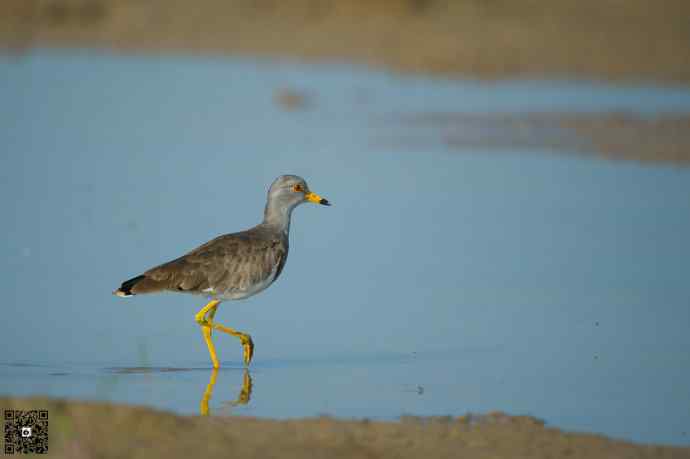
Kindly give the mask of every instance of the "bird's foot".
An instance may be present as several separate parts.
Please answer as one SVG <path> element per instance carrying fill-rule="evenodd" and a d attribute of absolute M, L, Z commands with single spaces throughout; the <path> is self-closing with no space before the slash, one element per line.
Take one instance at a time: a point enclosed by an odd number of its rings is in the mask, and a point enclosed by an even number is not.
<path fill-rule="evenodd" d="M 246 367 L 249 365 L 252 359 L 254 351 L 254 344 L 250 335 L 243 333 L 239 335 L 239 338 L 243 347 L 243 359 Z"/>

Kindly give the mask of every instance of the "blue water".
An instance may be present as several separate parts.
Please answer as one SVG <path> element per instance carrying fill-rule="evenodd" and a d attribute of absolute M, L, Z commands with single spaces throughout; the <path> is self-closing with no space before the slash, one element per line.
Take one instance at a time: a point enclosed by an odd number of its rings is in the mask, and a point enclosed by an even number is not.
<path fill-rule="evenodd" d="M 293 214 L 290 256 L 282 276 L 270 289 L 246 301 L 222 304 L 216 320 L 252 334 L 257 347 L 251 370 L 252 394 L 247 404 L 233 404 L 244 385 L 240 345 L 230 337 L 214 335 L 222 362 L 209 404 L 209 412 L 283 418 L 319 415 L 394 419 L 402 415 L 454 415 L 495 410 L 532 415 L 565 430 L 590 431 L 640 442 L 689 444 L 690 414 L 690 287 L 686 281 L 690 256 L 690 167 L 605 161 L 569 154 L 568 145 L 520 151 L 449 150 L 441 140 L 398 149 L 377 141 L 382 137 L 406 134 L 406 126 L 380 121 L 417 113 L 625 112 L 648 115 L 690 112 L 690 90 L 558 82 L 483 83 L 400 76 L 344 66 L 310 66 L 268 61 L 107 56 L 75 51 L 0 58 L 0 193 L 2 197 L 0 288 L 4 295 L 0 338 L 0 395 L 40 394 L 141 404 L 196 414 L 212 375 L 205 346 L 193 317 L 204 302 L 185 295 L 166 295 L 120 299 L 109 294 L 120 282 L 218 235 L 250 227 L 260 219 L 268 184 L 279 174 L 296 173 L 307 178 L 313 190 L 335 203 L 332 208 L 303 206 Z M 305 110 L 287 111 L 273 101 L 281 87 L 304 91 L 310 100 Z"/>

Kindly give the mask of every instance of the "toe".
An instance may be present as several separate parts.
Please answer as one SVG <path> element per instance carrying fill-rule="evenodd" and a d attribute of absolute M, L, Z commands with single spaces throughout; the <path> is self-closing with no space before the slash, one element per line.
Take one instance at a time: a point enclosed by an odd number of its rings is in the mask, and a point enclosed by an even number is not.
<path fill-rule="evenodd" d="M 243 348 L 243 353 L 244 361 L 245 365 L 249 365 L 253 357 L 254 347 L 253 343 L 250 338 L 244 345 Z"/>

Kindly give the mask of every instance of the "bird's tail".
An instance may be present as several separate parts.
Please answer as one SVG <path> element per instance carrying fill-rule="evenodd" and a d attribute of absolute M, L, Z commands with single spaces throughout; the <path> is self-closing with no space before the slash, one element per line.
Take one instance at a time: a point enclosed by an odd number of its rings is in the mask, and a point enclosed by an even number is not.
<path fill-rule="evenodd" d="M 136 284 L 145 279 L 145 275 L 139 275 L 122 283 L 120 287 L 112 293 L 115 295 L 121 297 L 126 297 L 133 296 L 135 293 L 132 292 L 132 290 Z"/>

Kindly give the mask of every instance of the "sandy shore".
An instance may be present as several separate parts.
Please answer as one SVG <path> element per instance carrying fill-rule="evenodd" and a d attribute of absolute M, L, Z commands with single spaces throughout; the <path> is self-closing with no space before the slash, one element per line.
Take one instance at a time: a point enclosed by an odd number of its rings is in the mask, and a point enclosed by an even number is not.
<path fill-rule="evenodd" d="M 15 52 L 21 52 L 35 46 L 100 47 L 125 51 L 155 51 L 346 60 L 408 71 L 486 78 L 521 77 L 558 77 L 639 81 L 655 81 L 682 84 L 690 83 L 690 2 L 683 0 L 667 0 L 661 3 L 650 0 L 523 1 L 495 0 L 354 0 L 338 2 L 323 0 L 297 0 L 285 3 L 268 0 L 207 0 L 200 2 L 160 0 L 4 0 L 0 4 L 0 46 Z"/>
<path fill-rule="evenodd" d="M 95 457 L 162 458 L 170 459 L 196 457 L 288 458 L 307 457 L 340 458 L 409 458 L 432 457 L 510 458 L 530 457 L 535 458 L 619 458 L 626 457 L 649 458 L 690 458 L 690 448 L 683 448 L 636 444 L 608 439 L 600 435 L 569 433 L 547 427 L 539 420 L 524 416 L 509 416 L 501 413 L 457 418 L 406 418 L 399 422 L 346 421 L 327 418 L 281 421 L 236 417 L 223 418 L 215 417 L 181 416 L 146 408 L 100 403 L 72 402 L 41 398 L 0 398 L 1 409 L 47 409 L 49 414 L 49 457 L 78 459 Z"/>

